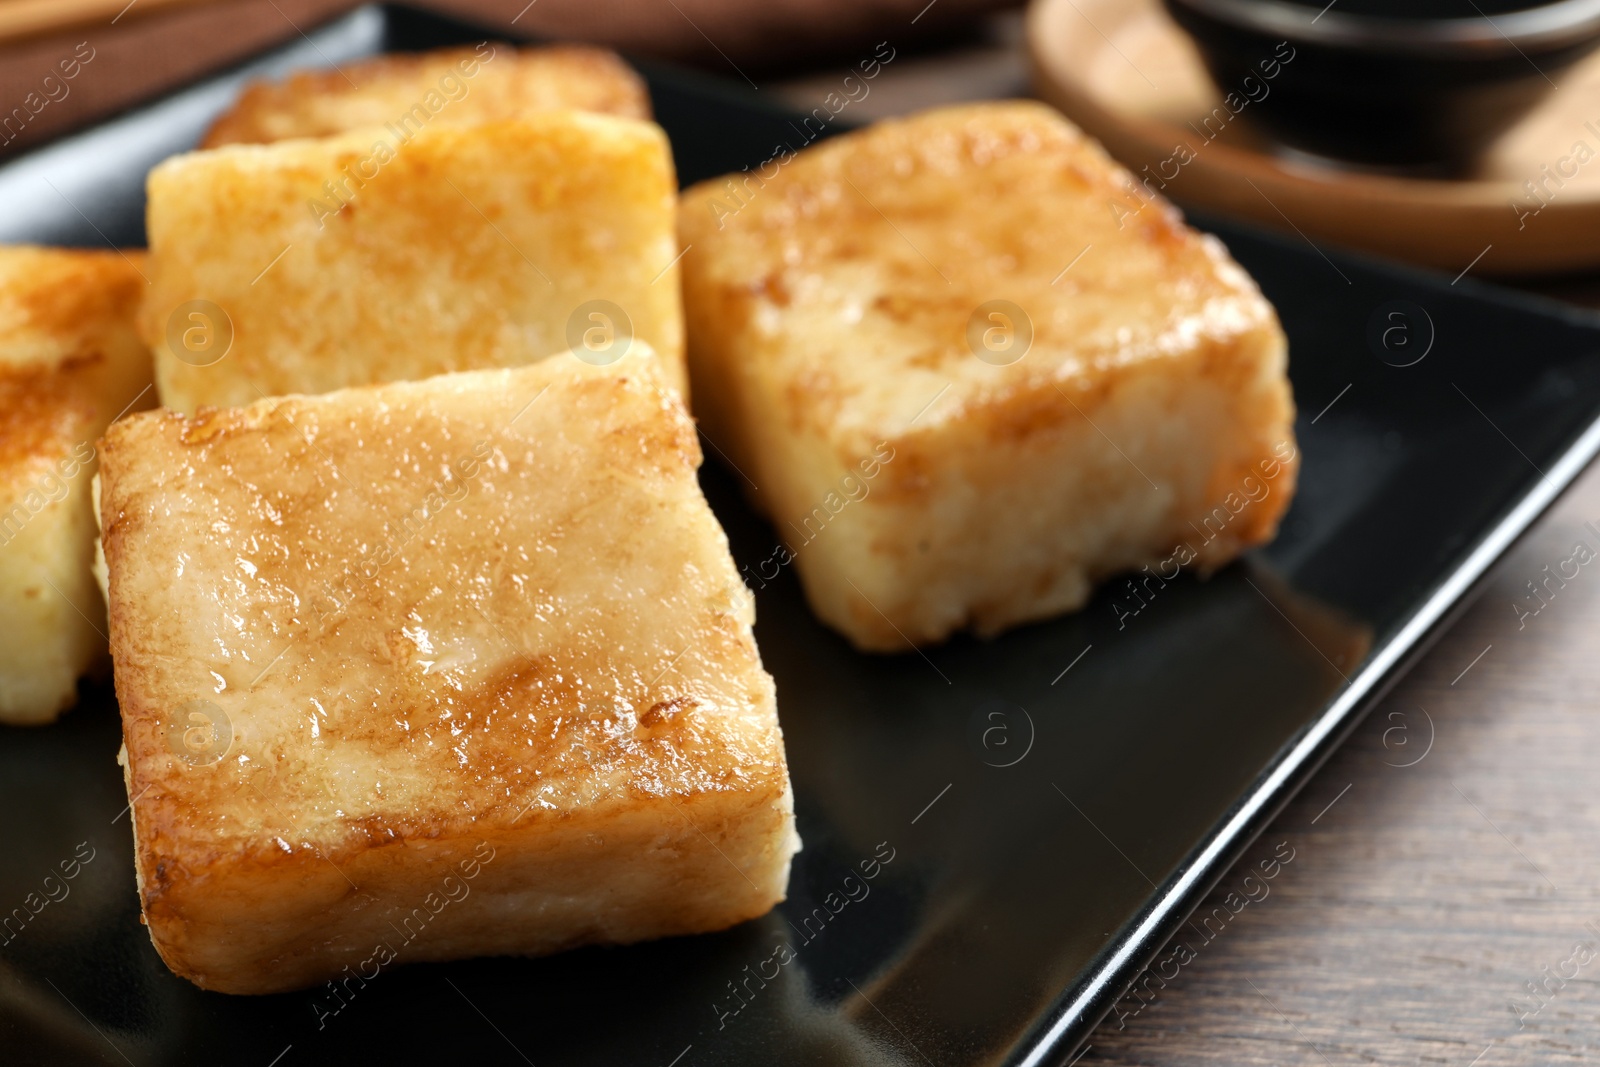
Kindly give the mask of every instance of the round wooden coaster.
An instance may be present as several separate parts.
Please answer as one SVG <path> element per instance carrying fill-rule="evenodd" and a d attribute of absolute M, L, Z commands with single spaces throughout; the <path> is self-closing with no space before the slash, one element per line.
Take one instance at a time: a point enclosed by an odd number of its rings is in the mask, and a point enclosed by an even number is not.
<path fill-rule="evenodd" d="M 1293 77 L 1294 48 L 1286 44 L 1262 58 L 1260 79 L 1223 91 L 1212 83 L 1190 38 L 1168 17 L 1159 0 L 1034 0 L 1027 18 L 1035 92 L 1100 141 L 1150 189 L 1186 204 L 1239 216 L 1316 241 L 1355 247 L 1449 271 L 1507 275 L 1567 272 L 1600 266 L 1600 52 L 1561 75 L 1555 91 L 1492 146 L 1458 179 L 1407 177 L 1348 168 L 1274 145 L 1249 123 L 1249 106 L 1272 91 L 1273 79 Z"/>

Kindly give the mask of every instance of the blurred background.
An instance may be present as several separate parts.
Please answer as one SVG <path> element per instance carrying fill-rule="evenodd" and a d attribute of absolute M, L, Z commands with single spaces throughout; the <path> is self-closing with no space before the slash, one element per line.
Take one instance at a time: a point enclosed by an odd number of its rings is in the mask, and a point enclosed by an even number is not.
<path fill-rule="evenodd" d="M 1369 251 L 1461 276 L 1492 278 L 1569 301 L 1600 307 L 1600 164 L 1587 166 L 1600 147 L 1600 0 L 1055 0 L 797 0 L 416 0 L 414 6 L 455 14 L 506 36 L 580 40 L 699 68 L 806 111 L 820 104 L 861 56 L 894 55 L 843 122 L 857 124 L 942 103 L 1030 95 L 1043 97 L 1098 139 L 1146 185 L 1187 207 L 1221 212 L 1304 238 Z M 356 5 L 352 0 L 0 0 L 0 101 L 33 102 L 0 115 L 2 159 L 282 43 Z M 92 55 L 93 75 L 40 91 L 45 76 L 74 51 Z"/>
<path fill-rule="evenodd" d="M 576 40 L 607 45 L 629 54 L 672 60 L 737 80 L 754 79 L 762 89 L 806 101 L 807 74 L 852 64 L 892 30 L 898 50 L 895 88 L 861 109 L 862 117 L 879 117 L 900 104 L 918 107 L 927 92 L 945 99 L 1026 93 L 1021 4 L 989 0 L 760 0 L 465 0 L 423 0 L 410 6 L 452 13 L 516 35 Z M 359 5 L 349 0 L 27 0 L 0 0 L 0 100 L 21 100 L 78 43 L 87 40 L 95 50 L 95 78 L 73 86 L 68 98 L 45 109 L 5 150 L 9 154 L 224 67 Z"/>

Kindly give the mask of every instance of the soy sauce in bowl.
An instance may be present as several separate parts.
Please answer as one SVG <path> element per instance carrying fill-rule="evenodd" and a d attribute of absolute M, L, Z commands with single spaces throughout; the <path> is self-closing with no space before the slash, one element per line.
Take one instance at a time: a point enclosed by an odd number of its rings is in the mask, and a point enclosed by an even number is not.
<path fill-rule="evenodd" d="M 1571 66 L 1600 44 L 1600 0 L 1564 0 L 1543 4 L 1516 0 L 1229 0 L 1163 0 L 1173 18 L 1193 36 L 1221 93 L 1252 98 L 1251 115 L 1268 133 L 1286 145 L 1321 156 L 1368 165 L 1447 170 L 1472 158 L 1558 85 Z M 1285 66 L 1264 96 L 1259 94 L 1261 64 L 1273 59 Z"/>

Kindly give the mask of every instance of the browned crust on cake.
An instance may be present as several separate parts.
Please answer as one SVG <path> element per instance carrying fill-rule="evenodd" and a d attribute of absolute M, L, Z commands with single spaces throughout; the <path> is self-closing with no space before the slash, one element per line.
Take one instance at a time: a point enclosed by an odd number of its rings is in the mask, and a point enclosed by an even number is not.
<path fill-rule="evenodd" d="M 519 365 L 569 349 L 573 313 L 596 297 L 616 302 L 631 319 L 634 335 L 658 351 L 674 381 L 686 386 L 673 217 L 676 184 L 666 135 L 652 123 L 586 112 L 546 111 L 471 125 L 432 124 L 401 141 L 391 130 L 367 129 L 335 137 L 234 146 L 176 157 L 153 169 L 148 182 L 152 283 L 138 322 L 155 355 L 162 404 L 179 410 L 247 404 L 263 396 L 318 392 L 379 381 L 411 380 L 474 367 Z M 220 361 L 199 366 L 174 349 L 173 314 L 193 301 L 205 301 L 231 326 L 231 344 Z"/>
<path fill-rule="evenodd" d="M 671 892 L 603 927 L 545 932 L 535 917 L 504 930 L 493 951 L 548 952 L 573 944 L 715 929 L 767 911 L 783 890 L 741 880 L 717 847 L 766 872 L 789 835 L 788 781 L 770 677 L 762 670 L 744 609 L 717 583 L 738 580 L 693 475 L 701 456 L 692 421 L 646 357 L 608 369 L 582 367 L 570 356 L 514 371 L 487 371 L 183 415 L 158 411 L 117 422 L 103 439 L 102 530 L 110 577 L 110 624 L 142 904 L 158 948 L 172 968 L 207 988 L 246 993 L 297 987 L 330 972 L 322 937 L 361 927 L 361 909 L 411 896 L 429 868 L 487 843 L 507 853 L 478 886 L 514 894 L 540 871 L 517 866 L 561 841 L 579 852 L 604 839 L 638 840 L 652 879 L 722 870 L 715 892 Z M 166 606 L 149 603 L 147 568 L 206 522 L 226 526 L 221 549 L 192 534 L 184 543 L 208 582 L 227 581 L 226 554 L 248 555 L 260 589 L 229 601 L 247 637 L 277 627 L 296 639 L 241 663 L 208 663 Z M 366 541 L 380 541 L 393 506 L 374 473 L 402 455 L 400 496 L 428 482 L 408 465 L 428 471 L 481 434 L 492 439 L 483 475 L 371 581 L 346 585 L 347 605 L 323 619 L 305 579 L 332 575 Z M 174 707 L 205 692 L 196 681 L 211 670 L 228 683 L 214 698 L 234 708 L 235 746 L 221 762 L 196 766 L 174 757 L 166 734 Z M 626 531 L 647 528 L 659 512 L 686 524 L 683 570 L 634 577 L 638 589 L 667 591 L 634 607 L 589 588 L 596 576 L 626 574 L 649 545 Z M 484 665 L 453 676 L 420 671 L 399 627 L 420 611 L 446 639 L 472 631 Z M 482 953 L 483 933 L 464 929 L 465 952 L 446 940 L 415 948 L 408 960 Z M 312 735 L 290 714 L 302 692 L 321 697 L 331 712 Z M 228 948 L 220 933 L 234 917 L 263 931 Z M 349 771 L 379 783 L 349 792 L 335 777 Z M 359 675 L 359 701 L 344 706 L 341 680 Z M 596 568 L 573 560 L 588 546 L 613 562 Z M 592 852 L 599 870 L 627 861 L 613 849 Z M 554 604 L 548 624 L 528 612 L 547 598 Z M 366 493 L 339 512 L 328 496 Z M 652 615 L 677 620 L 670 635 L 656 632 Z M 530 500 L 547 481 L 571 487 Z M 572 612 L 600 611 L 590 631 Z M 180 592 L 186 610 L 204 614 L 205 605 Z M 639 480 L 657 489 L 648 495 L 623 484 Z M 595 508 L 618 521 L 595 525 Z"/>
<path fill-rule="evenodd" d="M 828 490 L 827 468 L 833 481 L 882 444 L 894 452 L 870 486 L 871 497 L 837 520 L 848 548 L 799 550 L 798 570 L 814 609 L 864 649 L 898 650 L 967 627 L 986 633 L 1083 605 L 1095 580 L 1162 560 L 1263 461 L 1277 465 L 1271 494 L 1231 510 L 1224 532 L 1197 545 L 1192 566 L 1203 572 L 1270 538 L 1292 495 L 1297 463 L 1282 330 L 1272 307 L 1217 240 L 1191 230 L 1174 207 L 1144 188 L 1063 117 L 1038 103 L 1005 102 L 938 109 L 850 133 L 685 190 L 680 207 L 686 321 L 696 409 L 709 435 L 762 490 L 749 493 L 785 537 Z M 1128 453 L 1147 445 L 1159 488 L 1125 456 L 1082 466 L 1068 479 L 1084 509 L 1132 516 L 1126 482 L 1172 494 L 1170 513 L 1138 518 L 1099 556 L 1069 538 L 1054 557 L 1030 550 L 1026 567 L 986 566 L 962 545 L 1006 550 L 1006 537 L 947 502 L 975 492 L 992 506 L 1012 484 L 1049 492 L 1042 470 L 1107 451 L 1101 425 L 1113 417 Z M 999 298 L 1021 307 L 1033 329 L 1027 356 L 1007 365 L 984 363 L 973 350 L 971 324 L 981 305 Z M 942 577 L 963 569 L 998 576 L 990 588 Z M 1160 429 L 1176 413 L 1194 436 L 1186 445 Z M 1181 454 L 1190 446 L 1210 458 L 1203 472 Z M 863 576 L 884 582 L 870 598 L 841 575 L 864 587 Z M 1087 531 L 1098 545 L 1110 525 Z"/>

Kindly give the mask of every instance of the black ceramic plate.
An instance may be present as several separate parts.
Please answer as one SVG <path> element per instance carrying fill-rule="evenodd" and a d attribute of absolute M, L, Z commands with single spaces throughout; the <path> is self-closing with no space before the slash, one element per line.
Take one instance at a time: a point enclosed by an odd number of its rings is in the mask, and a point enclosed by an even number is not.
<path fill-rule="evenodd" d="M 788 576 L 760 592 L 758 641 L 778 684 L 803 840 L 786 903 L 771 915 L 724 933 L 536 960 L 492 959 L 388 971 L 320 1020 L 315 993 L 246 998 L 204 993 L 165 970 L 139 921 L 110 687 L 87 686 L 81 706 L 52 728 L 0 731 L 0 920 L 23 905 L 60 861 L 94 851 L 63 897 L 0 934 L 0 1057 L 6 1064 L 319 1064 L 423 1061 L 555 1065 L 938 1064 L 1063 1062 L 1213 883 L 1430 638 L 1492 562 L 1582 468 L 1600 443 L 1600 319 L 1511 294 L 1374 264 L 1207 220 L 1277 304 L 1290 337 L 1304 464 L 1300 490 L 1276 543 L 1208 580 L 1104 590 L 1083 612 L 986 642 L 962 639 L 919 656 L 861 657 L 813 620 Z M 0 167 L 0 239 L 82 244 L 140 243 L 143 174 L 154 161 L 189 146 L 237 88 L 239 71 Z M 780 141 L 799 146 L 797 126 L 742 87 L 653 71 L 655 102 L 686 181 L 763 161 Z M 403 11 L 364 9 L 251 67 L 251 74 L 478 39 L 471 29 Z M 747 511 L 729 478 L 709 464 L 703 482 L 742 562 L 769 556 L 775 533 Z M 845 882 L 865 861 L 876 878 Z"/>

